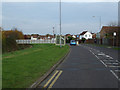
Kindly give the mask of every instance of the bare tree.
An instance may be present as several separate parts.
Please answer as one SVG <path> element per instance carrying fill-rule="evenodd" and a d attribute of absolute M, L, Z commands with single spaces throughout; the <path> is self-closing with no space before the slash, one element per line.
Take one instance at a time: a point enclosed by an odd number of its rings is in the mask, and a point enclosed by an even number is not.
<path fill-rule="evenodd" d="M 114 21 L 112 21 L 107 25 L 110 26 L 118 26 L 118 23 Z"/>

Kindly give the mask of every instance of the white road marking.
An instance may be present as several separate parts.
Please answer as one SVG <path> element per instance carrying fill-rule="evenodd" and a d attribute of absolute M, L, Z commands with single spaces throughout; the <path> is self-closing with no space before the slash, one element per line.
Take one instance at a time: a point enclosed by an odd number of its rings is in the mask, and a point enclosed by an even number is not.
<path fill-rule="evenodd" d="M 116 68 L 120 67 L 120 66 L 111 66 L 113 65 L 107 67 L 118 67 Z"/>
<path fill-rule="evenodd" d="M 108 66 L 101 60 L 100 60 L 105 66 L 106 67 Z"/>
<path fill-rule="evenodd" d="M 104 64 L 106 68 L 108 66 L 101 60 L 100 60 L 98 56 L 97 57 L 90 49 L 90 52 L 94 55 L 95 55 L 95 57 L 99 59 L 103 64 L 103 66 Z"/>
<path fill-rule="evenodd" d="M 114 60 L 102 60 L 105 61 L 110 61 L 108 62 L 112 61 L 114 61 L 117 62 Z"/>
<path fill-rule="evenodd" d="M 98 53 L 99 57 L 100 56 L 106 55 L 103 53 Z"/>
<path fill-rule="evenodd" d="M 118 76 L 111 70 L 109 71 L 112 72 L 113 75 L 119 80 L 120 80 Z"/>
<path fill-rule="evenodd" d="M 111 57 L 109 55 L 105 55 L 107 57 Z"/>
<path fill-rule="evenodd" d="M 115 70 L 116 72 L 120 72 L 120 70 Z"/>
<path fill-rule="evenodd" d="M 95 56 L 98 60 L 100 58 L 96 56 L 90 49 L 89 51 L 94 55 L 95 55 Z"/>
<path fill-rule="evenodd" d="M 113 66 L 111 65 L 111 66 L 107 66 L 103 61 L 114 61 L 114 60 L 104 60 L 102 61 L 102 60 L 100 60 L 98 56 L 94 54 L 91 50 L 89 50 L 92 54 L 95 55 L 96 58 L 99 59 L 104 65 L 105 67 L 120 67 L 120 66 Z M 104 54 L 102 51 L 101 53 L 98 53 L 98 55 L 104 56 L 105 55 L 106 57 L 109 57 L 110 59 L 114 59 L 111 56 L 107 55 Z M 114 71 L 110 70 L 111 73 L 114 75 L 118 80 L 120 80 L 120 78 L 115 73 Z M 115 60 L 116 61 L 115 63 L 110 63 L 110 64 L 118 64 L 118 63 L 116 63 L 116 62 L 120 62 L 118 60 Z M 118 70 L 118 72 L 120 72 L 120 70 Z M 117 70 L 116 70 L 117 71 Z"/>
<path fill-rule="evenodd" d="M 118 65 L 118 63 L 105 63 L 108 64 L 113 64 Z"/>

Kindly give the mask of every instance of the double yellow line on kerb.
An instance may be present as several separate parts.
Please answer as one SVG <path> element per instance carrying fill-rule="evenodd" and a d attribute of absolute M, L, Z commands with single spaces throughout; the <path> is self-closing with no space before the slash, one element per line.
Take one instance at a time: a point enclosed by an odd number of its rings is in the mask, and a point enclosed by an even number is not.
<path fill-rule="evenodd" d="M 59 72 L 57 69 L 56 71 L 53 75 L 47 82 L 44 86 L 43 88 L 46 88 L 49 85 L 48 90 L 49 88 L 52 88 L 53 85 L 53 86 L 57 79 L 59 78 L 59 76 L 61 75 L 63 71 L 60 70 Z M 54 79 L 54 80 L 53 79 Z M 53 81 L 52 80 L 53 80 Z M 51 82 L 52 81 L 52 82 Z M 49 84 L 50 84 L 50 85 Z"/>

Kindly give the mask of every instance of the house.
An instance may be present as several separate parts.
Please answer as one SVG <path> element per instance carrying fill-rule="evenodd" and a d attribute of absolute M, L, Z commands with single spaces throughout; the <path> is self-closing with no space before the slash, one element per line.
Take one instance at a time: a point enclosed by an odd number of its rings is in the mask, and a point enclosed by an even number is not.
<path fill-rule="evenodd" d="M 114 45 L 120 46 L 120 38 L 119 40 L 120 36 L 119 33 L 120 35 L 120 26 L 103 26 L 100 32 L 101 44 Z M 115 36 L 114 34 L 115 32 Z"/>
<path fill-rule="evenodd" d="M 96 39 L 96 33 L 91 33 L 92 35 L 92 39 Z"/>
<path fill-rule="evenodd" d="M 51 40 L 55 39 L 55 35 L 52 35 L 49 34 L 45 35 L 39 35 L 38 39 L 43 40 Z"/>
<path fill-rule="evenodd" d="M 72 35 L 73 38 L 76 38 L 76 35 Z"/>
<path fill-rule="evenodd" d="M 39 34 L 32 34 L 31 36 L 31 40 L 37 40 L 39 36 Z"/>
<path fill-rule="evenodd" d="M 79 39 L 81 40 L 83 38 L 87 39 L 85 40 L 92 39 L 92 34 L 91 33 L 87 31 L 83 31 L 80 35 Z"/>
<path fill-rule="evenodd" d="M 71 37 L 73 35 L 69 34 L 64 35 L 67 37 L 65 38 Z"/>
<path fill-rule="evenodd" d="M 116 32 L 116 36 L 118 36 L 118 34 L 120 31 L 120 27 L 116 26 L 103 26 L 100 32 L 100 38 L 113 38 L 113 33 Z"/>
<path fill-rule="evenodd" d="M 24 35 L 24 39 L 31 39 L 31 35 Z"/>

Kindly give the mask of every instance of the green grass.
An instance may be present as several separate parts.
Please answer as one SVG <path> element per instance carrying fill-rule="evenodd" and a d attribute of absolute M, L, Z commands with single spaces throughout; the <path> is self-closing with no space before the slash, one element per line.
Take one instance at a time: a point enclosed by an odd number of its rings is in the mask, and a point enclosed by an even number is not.
<path fill-rule="evenodd" d="M 56 63 L 68 52 L 69 48 L 67 45 L 61 48 L 52 44 L 39 44 L 37 45 L 33 45 L 33 47 L 32 48 L 28 48 L 23 50 L 12 52 L 11 53 L 3 54 L 2 59 L 3 68 L 2 73 L 2 82 L 3 88 L 24 88 L 28 87 L 32 84 L 39 78 L 42 76 Z"/>

